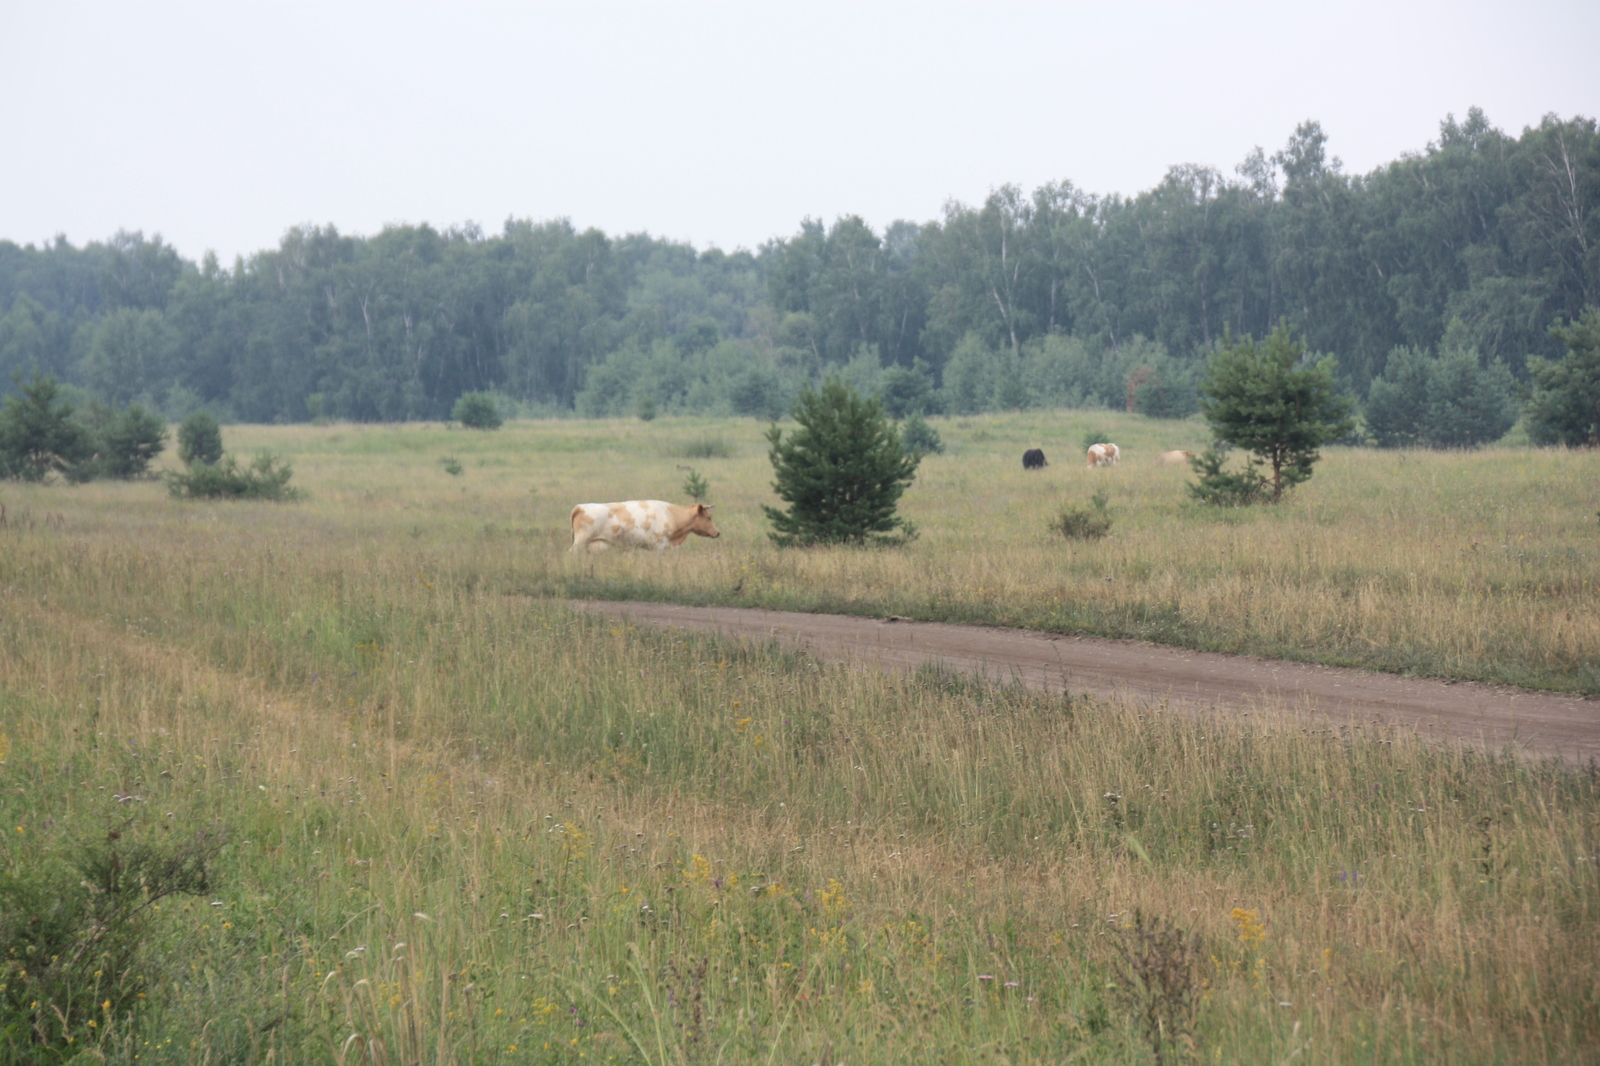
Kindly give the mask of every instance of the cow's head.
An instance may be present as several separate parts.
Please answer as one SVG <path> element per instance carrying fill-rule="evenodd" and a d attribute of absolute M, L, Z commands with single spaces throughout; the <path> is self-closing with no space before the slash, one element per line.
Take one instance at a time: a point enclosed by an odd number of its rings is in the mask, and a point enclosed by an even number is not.
<path fill-rule="evenodd" d="M 695 513 L 688 527 L 689 531 L 704 537 L 716 538 L 720 536 L 720 532 L 714 524 L 711 514 L 712 505 L 697 504 Z"/>

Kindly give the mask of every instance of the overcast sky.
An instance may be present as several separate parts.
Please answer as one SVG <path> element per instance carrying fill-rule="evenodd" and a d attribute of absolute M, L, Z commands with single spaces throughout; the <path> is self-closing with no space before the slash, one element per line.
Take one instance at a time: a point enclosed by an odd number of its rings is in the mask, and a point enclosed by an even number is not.
<path fill-rule="evenodd" d="M 803 218 L 859 214 L 877 229 L 896 219 L 936 219 L 946 201 L 980 202 L 992 187 L 1067 179 L 1088 192 L 1134 194 L 1155 185 L 1173 163 L 1211 164 L 1228 174 L 1254 145 L 1275 151 L 1305 118 L 1320 120 L 1347 172 L 1366 172 L 1437 137 L 1440 120 L 1479 105 L 1495 125 L 1514 134 L 1548 114 L 1600 114 L 1600 3 L 1590 0 L 1509 3 L 771 4 L 23 3 L 0 3 L 0 238 L 37 245 L 61 233 L 77 245 L 127 229 L 159 234 L 189 259 L 214 249 L 224 260 L 276 245 L 286 228 L 308 222 L 368 236 L 389 223 L 476 224 L 497 233 L 508 217 L 570 220 L 615 235 L 637 231 L 732 250 L 793 233 Z"/>

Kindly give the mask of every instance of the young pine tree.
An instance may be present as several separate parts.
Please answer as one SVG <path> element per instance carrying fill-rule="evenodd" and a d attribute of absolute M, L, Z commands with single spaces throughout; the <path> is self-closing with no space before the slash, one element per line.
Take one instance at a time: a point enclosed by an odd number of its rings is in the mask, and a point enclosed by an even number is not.
<path fill-rule="evenodd" d="M 164 420 L 135 403 L 112 416 L 100 434 L 100 471 L 106 478 L 133 479 L 146 476 L 151 462 L 166 448 L 167 426 Z"/>
<path fill-rule="evenodd" d="M 762 506 L 775 531 L 769 535 L 779 546 L 903 541 L 915 535 L 914 527 L 896 514 L 898 500 L 914 478 L 921 455 L 906 450 L 898 432 L 875 398 L 863 398 L 854 388 L 837 378 L 831 378 L 817 391 L 808 386 L 797 399 L 792 414 L 800 427 L 786 436 L 777 425 L 768 430 L 769 454 L 775 473 L 774 490 L 791 505 L 787 511 Z"/>
<path fill-rule="evenodd" d="M 223 447 L 220 427 L 215 417 L 201 409 L 192 413 L 180 426 L 178 431 L 179 457 L 186 465 L 214 465 L 223 457 Z"/>
<path fill-rule="evenodd" d="M 1339 392 L 1334 379 L 1335 360 L 1330 355 L 1311 365 L 1299 365 L 1305 345 L 1293 339 L 1286 324 L 1282 323 L 1260 344 L 1248 336 L 1236 343 L 1228 337 L 1208 361 L 1199 390 L 1202 397 L 1201 408 L 1217 440 L 1251 452 L 1250 466 L 1270 469 L 1271 502 L 1280 502 L 1284 490 L 1310 479 L 1320 446 L 1345 434 L 1352 428 L 1351 400 Z M 1203 497 L 1206 487 L 1203 483 L 1193 490 Z"/>
<path fill-rule="evenodd" d="M 70 475 L 75 467 L 91 460 L 94 449 L 93 435 L 73 416 L 74 408 L 60 396 L 60 388 L 54 376 L 36 374 L 28 384 L 15 378 L 19 393 L 6 398 L 0 409 L 0 476 L 35 482 L 47 481 L 55 472 Z"/>

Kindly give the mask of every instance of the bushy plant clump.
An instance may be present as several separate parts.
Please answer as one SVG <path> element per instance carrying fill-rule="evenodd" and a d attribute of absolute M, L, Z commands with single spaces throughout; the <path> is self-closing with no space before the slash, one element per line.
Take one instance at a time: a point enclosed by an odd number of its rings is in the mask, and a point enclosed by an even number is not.
<path fill-rule="evenodd" d="M 1085 433 L 1081 439 L 1082 449 L 1086 451 L 1095 444 L 1113 442 L 1115 437 L 1108 429 L 1097 427 Z"/>
<path fill-rule="evenodd" d="M 938 432 L 931 426 L 920 412 L 913 412 L 906 417 L 900 429 L 903 444 L 907 452 L 920 455 L 945 453 L 945 446 Z"/>
<path fill-rule="evenodd" d="M 224 453 L 220 429 L 214 417 L 202 410 L 188 417 L 179 430 L 180 456 L 187 465 L 183 471 L 167 471 L 164 476 L 169 491 L 174 497 L 200 499 L 254 499 L 280 501 L 299 499 L 303 494 L 297 489 L 289 486 L 293 468 L 267 452 L 260 452 L 248 467 L 241 467 L 235 457 Z"/>
<path fill-rule="evenodd" d="M 1569 348 L 1566 358 L 1553 362 L 1536 359 L 1530 363 L 1535 384 L 1527 405 L 1528 433 L 1535 443 L 1574 446 L 1600 446 L 1600 307 L 1587 307 L 1577 322 L 1566 324 L 1559 323 L 1550 331 Z"/>
<path fill-rule="evenodd" d="M 60 396 L 60 389 L 53 377 L 35 375 L 28 384 L 17 379 L 19 394 L 7 397 L 0 411 L 0 476 L 39 483 L 56 474 L 64 474 L 93 455 L 93 442 L 87 430 L 73 418 L 74 408 Z"/>
<path fill-rule="evenodd" d="M 131 479 L 146 476 L 150 462 L 165 448 L 166 423 L 137 404 L 118 411 L 94 401 L 81 413 L 66 399 L 54 377 L 37 375 L 29 382 L 17 381 L 19 394 L 8 397 L 0 411 L 0 477 L 43 483 L 58 474 L 69 482 L 81 483 L 104 478 Z"/>
<path fill-rule="evenodd" d="M 731 458 L 737 453 L 733 443 L 721 435 L 709 434 L 685 442 L 676 453 L 685 458 L 705 459 L 710 458 Z"/>
<path fill-rule="evenodd" d="M 1273 499 L 1271 482 L 1260 473 L 1261 459 L 1248 460 L 1243 468 L 1228 471 L 1223 469 L 1229 457 L 1229 449 L 1222 445 L 1215 445 L 1191 459 L 1191 465 L 1199 479 L 1188 486 L 1193 497 L 1203 504 L 1222 507 L 1240 507 L 1269 502 Z"/>
<path fill-rule="evenodd" d="M 105 417 L 99 428 L 96 456 L 83 465 L 86 476 L 71 475 L 73 480 L 92 480 L 100 477 L 128 480 L 145 477 L 150 473 L 149 466 L 165 448 L 167 436 L 167 424 L 159 417 L 136 404 L 118 412 L 105 411 Z"/>
<path fill-rule="evenodd" d="M 1390 354 L 1382 376 L 1371 384 L 1365 411 L 1368 430 L 1379 447 L 1418 446 L 1440 448 L 1471 447 L 1501 439 L 1517 419 L 1516 384 L 1503 360 L 1486 360 L 1465 340 L 1465 326 L 1453 320 L 1437 356 L 1421 348 L 1399 347 Z"/>
<path fill-rule="evenodd" d="M 168 471 L 165 478 L 172 496 L 183 498 L 287 500 L 299 499 L 302 493 L 288 484 L 292 476 L 292 467 L 267 453 L 260 453 L 248 467 L 241 468 L 234 456 L 226 455 L 218 462 L 211 464 L 195 463 L 183 471 Z"/>
<path fill-rule="evenodd" d="M 462 394 L 457 400 L 453 408 L 452 417 L 466 428 L 485 430 L 499 429 L 503 422 L 501 414 L 493 396 L 483 392 L 468 392 Z"/>
<path fill-rule="evenodd" d="M 210 867 L 222 846 L 220 837 L 203 833 L 172 843 L 145 844 L 124 839 L 124 829 L 112 829 L 101 839 L 65 856 L 29 852 L 0 874 L 0 1055 L 13 1062 L 47 1063 L 70 1060 L 115 1020 L 135 1020 L 155 977 L 177 960 L 159 958 L 148 945 L 148 929 L 168 896 L 205 894 L 212 886 Z"/>
<path fill-rule="evenodd" d="M 1051 523 L 1051 528 L 1068 540 L 1097 540 L 1106 536 L 1112 527 L 1113 519 L 1108 509 L 1108 497 L 1102 492 L 1096 492 L 1091 498 L 1091 504 L 1087 507 L 1065 504 Z"/>
<path fill-rule="evenodd" d="M 178 432 L 178 458 L 186 464 L 214 464 L 221 459 L 223 452 L 221 430 L 216 418 L 208 412 L 202 410 L 192 413 L 180 426 Z"/>

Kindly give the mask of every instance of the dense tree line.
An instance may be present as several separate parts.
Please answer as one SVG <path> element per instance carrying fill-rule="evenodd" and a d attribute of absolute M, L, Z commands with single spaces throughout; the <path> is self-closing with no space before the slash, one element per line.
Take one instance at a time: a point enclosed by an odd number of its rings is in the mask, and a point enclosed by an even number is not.
<path fill-rule="evenodd" d="M 1600 140 L 1594 119 L 1551 117 L 1514 138 L 1476 111 L 1444 121 L 1437 142 L 1363 176 L 1345 174 L 1317 122 L 1303 123 L 1279 152 L 1254 151 L 1230 176 L 1205 166 L 1174 166 L 1158 186 L 1134 197 L 1092 195 L 1062 181 L 1031 192 L 1003 185 L 979 205 L 950 203 L 939 220 L 893 223 L 879 233 L 857 217 L 804 221 L 794 235 L 731 254 L 637 234 L 617 237 L 559 222 L 508 221 L 500 233 L 399 225 L 363 239 L 327 227 L 293 228 L 275 248 L 223 265 L 187 262 L 161 240 L 130 233 L 77 249 L 62 239 L 38 248 L 0 241 L 0 388 L 16 373 L 49 373 L 114 408 L 138 402 L 175 419 L 202 405 L 241 421 L 445 419 L 463 392 L 492 392 L 530 412 L 598 415 L 705 410 L 771 417 L 787 410 L 800 389 L 830 373 L 881 395 L 890 414 L 1089 403 L 1180 415 L 1195 410 L 1200 368 L 1225 335 L 1266 337 L 1282 322 L 1315 353 L 1336 355 L 1342 386 L 1376 403 L 1400 439 L 1425 434 L 1405 412 L 1432 404 L 1436 426 L 1449 427 L 1451 402 L 1484 410 L 1484 425 L 1505 421 L 1496 397 L 1530 376 L 1530 358 L 1560 358 L 1566 349 L 1550 327 L 1600 303 Z M 1439 394 L 1417 402 L 1396 393 L 1414 386 Z"/>

